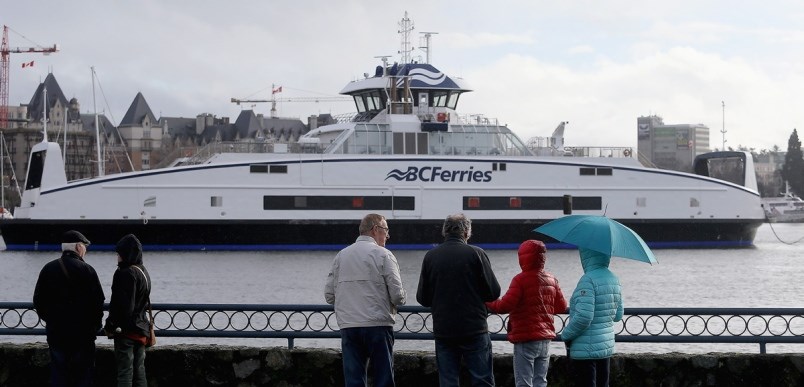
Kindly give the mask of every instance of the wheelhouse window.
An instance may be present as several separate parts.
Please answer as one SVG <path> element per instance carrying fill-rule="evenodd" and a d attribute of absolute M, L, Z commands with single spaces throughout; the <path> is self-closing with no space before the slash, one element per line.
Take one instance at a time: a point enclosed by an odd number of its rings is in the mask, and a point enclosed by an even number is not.
<path fill-rule="evenodd" d="M 448 99 L 447 107 L 452 109 L 456 109 L 459 97 L 461 93 L 454 91 L 450 93 L 449 101 Z"/>
<path fill-rule="evenodd" d="M 433 106 L 438 107 L 445 107 L 447 106 L 448 96 L 449 96 L 448 92 L 444 91 L 439 91 L 441 92 L 434 92 L 433 95 Z"/>
<path fill-rule="evenodd" d="M 363 96 L 359 95 L 355 95 L 357 96 L 353 96 L 356 106 L 357 110 L 359 113 L 363 113 L 367 111 Z"/>

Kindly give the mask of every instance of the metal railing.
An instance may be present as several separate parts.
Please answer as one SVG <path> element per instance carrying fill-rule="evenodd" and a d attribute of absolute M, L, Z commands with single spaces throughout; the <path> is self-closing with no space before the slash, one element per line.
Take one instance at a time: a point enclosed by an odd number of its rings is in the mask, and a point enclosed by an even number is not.
<path fill-rule="evenodd" d="M 759 344 L 760 353 L 766 353 L 766 344 L 804 344 L 804 308 L 626 308 L 623 320 L 615 325 L 616 341 L 632 343 L 686 343 Z M 289 348 L 293 348 L 294 339 L 335 339 L 340 337 L 333 306 L 329 305 L 259 304 L 153 304 L 157 336 L 164 337 L 238 338 L 271 338 L 287 339 Z M 0 335 L 45 335 L 44 325 L 30 302 L 0 302 Z M 418 306 L 399 307 L 394 328 L 396 340 L 433 340 L 432 319 L 429 308 Z M 490 314 L 488 320 L 491 340 L 505 341 L 508 315 Z M 560 333 L 569 318 L 567 314 L 555 315 L 556 330 Z M 560 335 L 555 341 L 561 341 Z"/>

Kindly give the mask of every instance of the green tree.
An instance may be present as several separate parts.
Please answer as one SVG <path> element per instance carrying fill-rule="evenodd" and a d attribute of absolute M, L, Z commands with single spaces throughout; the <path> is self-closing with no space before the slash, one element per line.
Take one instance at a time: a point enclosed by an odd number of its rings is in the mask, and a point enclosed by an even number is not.
<path fill-rule="evenodd" d="M 788 141 L 788 149 L 785 158 L 785 162 L 782 169 L 782 178 L 789 183 L 790 188 L 792 192 L 799 196 L 804 195 L 804 157 L 802 156 L 801 143 L 795 128 Z"/>

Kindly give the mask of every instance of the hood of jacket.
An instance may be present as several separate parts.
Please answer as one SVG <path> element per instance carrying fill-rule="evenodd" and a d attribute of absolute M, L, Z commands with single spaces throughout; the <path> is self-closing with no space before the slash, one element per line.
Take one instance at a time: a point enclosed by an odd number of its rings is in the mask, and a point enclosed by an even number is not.
<path fill-rule="evenodd" d="M 142 245 L 135 235 L 129 234 L 120 239 L 116 246 L 115 250 L 122 259 L 119 266 L 126 266 L 142 264 Z"/>
<path fill-rule="evenodd" d="M 520 245 L 518 250 L 519 264 L 523 271 L 542 271 L 544 268 L 546 260 L 546 247 L 543 242 L 536 240 L 526 240 Z"/>
<path fill-rule="evenodd" d="M 583 248 L 579 248 L 579 252 L 582 265 L 584 272 L 587 273 L 593 270 L 601 268 L 608 268 L 612 256 L 592 250 Z"/>

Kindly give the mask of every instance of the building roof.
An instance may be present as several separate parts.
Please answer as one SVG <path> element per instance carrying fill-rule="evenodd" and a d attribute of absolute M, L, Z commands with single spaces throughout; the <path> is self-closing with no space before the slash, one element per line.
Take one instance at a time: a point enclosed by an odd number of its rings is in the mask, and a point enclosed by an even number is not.
<path fill-rule="evenodd" d="M 64 95 L 55 77 L 52 73 L 49 73 L 45 79 L 37 88 L 28 106 L 28 112 L 32 121 L 36 122 L 41 121 L 43 114 L 45 108 L 49 111 L 56 103 L 58 101 L 60 101 L 62 106 L 67 107 L 68 105 L 68 101 Z M 47 89 L 47 106 L 43 107 L 43 94 L 45 89 Z"/>
<path fill-rule="evenodd" d="M 102 114 L 98 114 L 98 122 L 100 127 L 105 135 L 109 136 L 113 135 L 117 137 L 118 136 L 117 129 L 112 123 L 106 116 Z M 91 132 L 94 136 L 95 131 L 95 114 L 80 114 L 83 130 L 87 132 Z"/>
<path fill-rule="evenodd" d="M 242 110 L 236 120 L 234 124 L 238 134 L 240 138 L 246 138 L 253 137 L 258 131 L 263 129 L 262 123 L 258 119 L 253 110 Z"/>
<path fill-rule="evenodd" d="M 156 125 L 157 121 L 147 102 L 141 92 L 138 92 L 128 110 L 122 120 L 119 126 L 124 127 L 141 126 L 144 119 L 147 117 L 152 124 L 152 125 Z"/>
<path fill-rule="evenodd" d="M 173 138 L 180 137 L 196 137 L 196 132 L 197 118 L 175 117 L 160 117 L 159 121 L 159 125 L 167 128 L 167 134 Z"/>

